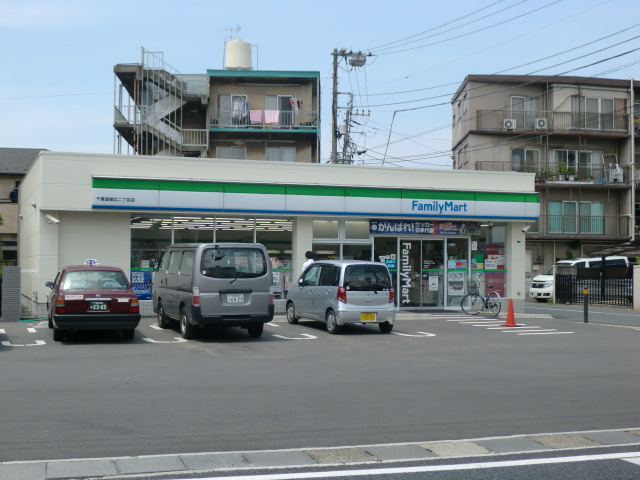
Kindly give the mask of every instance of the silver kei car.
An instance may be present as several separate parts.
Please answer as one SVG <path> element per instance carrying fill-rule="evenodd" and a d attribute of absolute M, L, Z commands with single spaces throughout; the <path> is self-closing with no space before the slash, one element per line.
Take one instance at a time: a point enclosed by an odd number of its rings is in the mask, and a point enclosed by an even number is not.
<path fill-rule="evenodd" d="M 325 322 L 327 330 L 330 334 L 337 334 L 343 325 L 351 323 L 360 324 L 377 324 L 382 333 L 391 333 L 395 322 L 396 310 L 394 303 L 394 292 L 389 271 L 384 263 L 364 261 L 351 261 L 321 260 L 313 263 L 303 272 L 296 284 L 289 289 L 286 303 L 287 321 L 293 324 L 302 318 Z"/>

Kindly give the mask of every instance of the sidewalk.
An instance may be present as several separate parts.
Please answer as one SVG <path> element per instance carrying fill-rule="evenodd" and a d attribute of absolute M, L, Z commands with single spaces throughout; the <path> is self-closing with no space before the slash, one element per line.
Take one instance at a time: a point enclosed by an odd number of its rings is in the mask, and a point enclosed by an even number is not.
<path fill-rule="evenodd" d="M 13 462 L 0 463 L 0 478 L 13 480 L 106 479 L 124 478 L 128 475 L 165 474 L 179 475 L 196 474 L 202 475 L 230 469 L 249 471 L 253 469 L 325 466 L 370 463 L 374 465 L 385 462 L 536 452 L 547 452 L 555 450 L 612 446 L 640 446 L 640 428 L 618 430 L 557 433 L 430 442 L 309 449 L 204 453 L 103 458 Z"/>

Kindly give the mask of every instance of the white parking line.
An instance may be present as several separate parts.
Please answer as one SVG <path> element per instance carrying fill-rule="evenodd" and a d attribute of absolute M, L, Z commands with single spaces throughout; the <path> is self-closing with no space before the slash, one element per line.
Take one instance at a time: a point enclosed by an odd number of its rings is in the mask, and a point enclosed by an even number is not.
<path fill-rule="evenodd" d="M 180 337 L 174 337 L 176 341 L 162 341 L 154 340 L 150 338 L 146 337 L 143 337 L 143 341 L 144 340 L 150 343 L 160 343 L 164 344 L 177 343 L 181 343 L 189 341 L 185 339 Z"/>
<path fill-rule="evenodd" d="M 30 344 L 14 344 L 13 345 L 11 341 L 1 341 L 2 345 L 7 346 L 13 347 L 30 346 L 36 346 L 45 345 L 46 343 L 45 341 L 41 340 L 35 340 L 36 343 Z"/>

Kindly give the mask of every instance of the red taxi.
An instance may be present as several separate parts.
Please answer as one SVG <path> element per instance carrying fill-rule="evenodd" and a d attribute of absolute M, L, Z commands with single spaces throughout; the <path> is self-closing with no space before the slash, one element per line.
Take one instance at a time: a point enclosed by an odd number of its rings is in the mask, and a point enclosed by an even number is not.
<path fill-rule="evenodd" d="M 121 330 L 125 340 L 132 340 L 140 319 L 139 302 L 123 270 L 119 268 L 99 265 L 96 260 L 87 260 L 84 265 L 70 266 L 64 267 L 57 275 L 54 281 L 44 284 L 53 290 L 48 299 L 48 314 L 49 328 L 53 328 L 53 340 L 58 341 L 62 340 L 67 332 L 75 332 L 79 330 L 91 330 L 114 329 Z"/>

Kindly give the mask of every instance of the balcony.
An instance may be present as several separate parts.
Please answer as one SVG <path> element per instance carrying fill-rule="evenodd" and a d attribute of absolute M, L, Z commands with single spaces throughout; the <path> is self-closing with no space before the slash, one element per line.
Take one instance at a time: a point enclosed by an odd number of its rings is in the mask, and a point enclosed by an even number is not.
<path fill-rule="evenodd" d="M 576 186 L 588 185 L 599 186 L 617 186 L 626 187 L 631 184 L 631 167 L 627 166 L 619 167 L 605 165 L 573 168 L 563 164 L 544 166 L 509 162 L 487 161 L 477 161 L 475 169 L 479 171 L 514 172 L 535 173 L 535 180 L 537 184 L 544 183 L 553 185 Z M 634 178 L 638 181 L 640 172 L 636 169 Z"/>
<path fill-rule="evenodd" d="M 628 114 L 570 112 L 548 112 L 544 111 L 532 112 L 514 112 L 510 110 L 478 110 L 476 118 L 477 130 L 484 131 L 507 132 L 566 133 L 597 134 L 604 134 L 625 136 L 629 134 Z"/>
<path fill-rule="evenodd" d="M 297 129 L 318 131 L 318 111 L 302 111 L 258 110 L 241 111 L 235 110 L 213 110 L 212 117 L 210 123 L 210 129 Z"/>
<path fill-rule="evenodd" d="M 538 221 L 532 224 L 527 236 L 533 238 L 543 236 L 548 239 L 593 239 L 591 238 L 618 240 L 630 238 L 629 219 L 625 217 L 613 216 L 587 216 L 573 215 L 569 216 L 555 215 L 540 215 Z"/>

